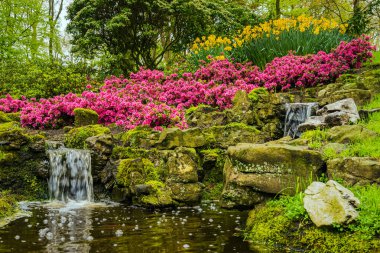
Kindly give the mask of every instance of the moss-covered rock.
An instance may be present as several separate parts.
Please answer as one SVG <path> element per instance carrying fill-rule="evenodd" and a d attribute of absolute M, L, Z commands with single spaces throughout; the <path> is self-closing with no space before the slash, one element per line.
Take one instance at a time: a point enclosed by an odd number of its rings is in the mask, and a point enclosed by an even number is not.
<path fill-rule="evenodd" d="M 202 185 L 199 183 L 183 183 L 169 182 L 168 185 L 173 193 L 172 198 L 177 201 L 183 203 L 196 203 L 200 201 L 202 190 Z"/>
<path fill-rule="evenodd" d="M 321 154 L 306 147 L 301 147 L 277 144 L 238 144 L 240 145 L 228 147 L 228 153 L 229 157 L 225 163 L 224 172 L 226 187 L 230 184 L 235 184 L 239 186 L 251 187 L 257 191 L 276 194 L 293 194 L 298 190 L 306 188 L 311 181 L 319 176 L 324 164 Z"/>
<path fill-rule="evenodd" d="M 130 188 L 138 184 L 142 184 L 146 181 L 155 180 L 160 180 L 160 171 L 155 168 L 153 163 L 149 160 L 145 158 L 138 158 L 136 159 L 125 159 L 121 160 L 117 169 L 117 173 L 116 177 L 117 183 L 125 187 L 129 187 Z"/>
<path fill-rule="evenodd" d="M 110 132 L 109 128 L 99 125 L 87 125 L 89 126 L 85 126 L 71 129 L 66 135 L 65 133 L 65 145 L 70 148 L 73 148 L 82 149 L 86 148 L 86 139 L 90 137 L 97 136 L 105 134 L 110 134 Z"/>
<path fill-rule="evenodd" d="M 167 163 L 168 171 L 168 181 L 182 183 L 194 183 L 198 182 L 198 170 L 200 170 L 199 162 L 199 158 L 195 150 L 196 149 L 179 147 L 174 150 L 175 151 L 170 153 Z"/>
<path fill-rule="evenodd" d="M 203 133 L 206 139 L 207 145 L 211 147 L 224 148 L 244 142 L 247 143 L 263 143 L 267 138 L 267 136 L 263 135 L 256 127 L 250 126 L 243 123 L 231 123 L 224 126 L 215 126 L 210 128 L 204 129 Z"/>
<path fill-rule="evenodd" d="M 186 119 L 189 126 L 190 127 L 195 127 L 204 128 L 219 125 L 224 125 L 228 123 L 227 121 L 228 121 L 226 113 L 221 111 L 216 108 L 206 105 L 200 105 L 198 106 L 189 108 L 186 112 Z"/>
<path fill-rule="evenodd" d="M 160 207 L 169 206 L 173 205 L 172 193 L 170 188 L 166 186 L 163 182 L 154 180 L 153 180 L 146 182 L 146 185 L 150 186 L 152 190 L 151 191 L 149 195 L 143 196 L 142 196 L 140 201 L 145 205 L 149 206 Z"/>
<path fill-rule="evenodd" d="M 2 144 L 0 148 L 6 150 L 15 150 L 20 149 L 23 145 L 27 144 L 29 140 L 24 129 L 21 128 L 19 123 L 13 121 L 5 123 L 1 124 L 0 125 L 0 143 Z"/>
<path fill-rule="evenodd" d="M 221 207 L 229 209 L 236 208 L 245 208 L 254 206 L 262 202 L 271 195 L 259 192 L 248 186 L 240 186 L 233 183 L 229 183 L 224 185 L 224 187 L 220 195 L 220 203 Z"/>
<path fill-rule="evenodd" d="M 90 109 L 80 108 L 75 108 L 74 111 L 74 125 L 77 127 L 85 126 L 89 125 L 93 125 L 98 123 L 99 115 L 94 111 Z"/>
<path fill-rule="evenodd" d="M 127 132 L 121 134 L 117 137 L 123 144 L 123 146 L 127 146 L 135 148 L 151 148 L 158 139 L 160 135 L 160 132 L 155 131 L 150 128 L 146 127 L 136 127 L 135 129 L 127 131 Z"/>
<path fill-rule="evenodd" d="M 10 216 L 15 213 L 19 210 L 18 204 L 16 196 L 15 196 L 9 192 L 5 191 L 1 191 L 3 192 L 0 192 L 0 220 L 6 217 Z"/>

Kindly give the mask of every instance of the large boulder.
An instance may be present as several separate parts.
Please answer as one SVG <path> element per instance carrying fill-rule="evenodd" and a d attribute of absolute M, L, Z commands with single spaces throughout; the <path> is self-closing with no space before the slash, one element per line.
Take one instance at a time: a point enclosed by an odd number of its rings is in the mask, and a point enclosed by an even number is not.
<path fill-rule="evenodd" d="M 162 150 L 174 149 L 178 147 L 199 148 L 207 146 L 208 147 L 212 147 L 227 148 L 227 147 L 241 142 L 258 143 L 262 143 L 268 138 L 254 127 L 241 123 L 231 123 L 223 126 L 215 126 L 203 129 L 199 128 L 190 128 L 185 130 L 181 130 L 177 128 L 173 128 L 165 129 L 160 135 L 158 139 L 153 146 Z"/>
<path fill-rule="evenodd" d="M 374 183 L 380 183 L 380 162 L 377 158 L 361 157 L 350 157 L 346 158 L 338 158 L 327 161 L 327 173 L 330 179 L 334 178 L 338 178 L 344 180 L 346 184 L 351 185 L 355 185 L 357 184 L 362 185 Z"/>
<path fill-rule="evenodd" d="M 182 183 L 194 183 L 198 182 L 198 170 L 200 170 L 199 162 L 199 158 L 195 150 L 191 148 L 184 148 L 180 147 L 175 149 L 175 151 L 170 153 L 167 163 L 168 171 L 168 181 Z"/>
<path fill-rule="evenodd" d="M 329 226 L 337 224 L 347 224 L 355 220 L 358 216 L 356 209 L 361 202 L 355 197 L 353 193 L 338 183 L 330 179 L 326 184 L 321 182 L 314 182 L 305 190 L 304 207 L 308 213 L 310 218 L 316 226 Z"/>
<path fill-rule="evenodd" d="M 96 112 L 90 109 L 80 108 L 75 108 L 74 111 L 74 123 L 76 127 L 79 127 L 89 125 L 93 125 L 98 123 L 99 116 L 98 115 Z"/>
<path fill-rule="evenodd" d="M 320 153 L 309 149 L 306 147 L 293 146 L 282 144 L 246 144 L 242 143 L 228 148 L 228 158 L 225 164 L 224 170 L 225 184 L 225 189 L 228 190 L 230 184 L 242 187 L 249 187 L 255 190 L 263 193 L 278 194 L 293 194 L 298 190 L 305 189 L 308 184 L 319 175 L 324 163 Z"/>

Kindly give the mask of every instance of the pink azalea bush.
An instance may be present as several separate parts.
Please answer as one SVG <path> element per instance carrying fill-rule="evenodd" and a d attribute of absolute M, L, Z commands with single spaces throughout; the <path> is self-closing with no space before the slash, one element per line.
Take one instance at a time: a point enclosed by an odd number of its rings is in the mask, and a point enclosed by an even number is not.
<path fill-rule="evenodd" d="M 314 55 L 302 56 L 297 56 L 290 54 L 284 57 L 274 59 L 271 63 L 267 64 L 264 70 L 260 71 L 258 67 L 248 64 L 232 63 L 227 60 L 214 61 L 207 65 L 203 66 L 194 73 L 184 73 L 181 77 L 176 74 L 165 75 L 162 71 L 142 69 L 136 73 L 132 73 L 129 78 L 119 77 L 112 77 L 106 80 L 99 92 L 91 92 L 91 86 L 79 96 L 71 93 L 37 101 L 33 99 L 28 100 L 24 98 L 20 100 L 14 99 L 10 96 L 0 99 L 0 111 L 11 112 L 21 111 L 21 122 L 23 126 L 41 129 L 46 128 L 55 128 L 65 125 L 73 119 L 73 112 L 75 108 L 89 108 L 99 113 L 99 123 L 106 124 L 114 123 L 127 129 L 131 129 L 139 125 L 144 125 L 158 129 L 176 126 L 182 128 L 187 127 L 184 115 L 186 108 L 200 104 L 206 104 L 223 109 L 231 107 L 233 97 L 238 90 L 249 92 L 258 87 L 265 87 L 270 90 L 285 90 L 296 87 L 309 87 L 333 81 L 341 74 L 351 68 L 359 68 L 361 64 L 371 57 L 371 50 L 375 49 L 370 45 L 368 36 L 363 38 L 355 39 L 348 43 L 342 42 L 336 49 L 329 53 L 323 52 Z"/>

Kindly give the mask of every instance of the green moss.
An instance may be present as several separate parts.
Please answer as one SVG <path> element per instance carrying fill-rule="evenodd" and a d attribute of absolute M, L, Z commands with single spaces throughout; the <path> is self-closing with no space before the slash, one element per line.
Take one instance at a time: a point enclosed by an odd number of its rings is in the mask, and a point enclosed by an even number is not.
<path fill-rule="evenodd" d="M 359 218 L 357 222 L 345 227 L 317 228 L 309 219 L 303 207 L 302 196 L 303 195 L 299 194 L 293 197 L 286 196 L 268 202 L 264 205 L 251 211 L 247 223 L 246 236 L 255 243 L 268 245 L 273 249 L 280 248 L 306 250 L 309 252 L 377 252 L 380 248 L 380 241 L 378 236 L 380 235 L 380 209 L 378 208 L 380 204 L 380 187 L 376 185 L 371 186 L 357 186 L 351 189 L 361 202 Z"/>
<path fill-rule="evenodd" d="M 223 182 L 214 183 L 208 182 L 206 182 L 204 183 L 205 187 L 202 192 L 202 199 L 205 200 L 216 200 L 220 199 L 223 189 Z"/>
<path fill-rule="evenodd" d="M 135 183 L 143 183 L 146 181 L 155 180 L 159 180 L 161 172 L 159 168 L 155 168 L 154 164 L 149 160 L 145 158 L 138 158 L 136 159 L 125 159 L 121 160 L 119 165 L 117 171 L 116 179 L 118 183 L 124 186 L 128 187 L 132 184 L 131 175 L 132 172 L 136 172 L 140 173 L 142 177 L 140 181 Z"/>
<path fill-rule="evenodd" d="M 16 158 L 17 160 L 17 155 L 15 153 L 11 152 L 4 152 L 0 150 L 0 164 L 7 163 L 9 163 L 15 160 Z"/>
<path fill-rule="evenodd" d="M 71 129 L 66 135 L 65 133 L 65 145 L 70 148 L 73 148 L 82 149 L 86 148 L 85 140 L 90 137 L 105 134 L 109 134 L 110 132 L 109 128 L 99 125 L 87 125 L 89 126 L 85 126 Z"/>
<path fill-rule="evenodd" d="M 187 116 L 191 114 L 201 108 L 209 107 L 209 105 L 201 104 L 200 104 L 196 106 L 192 106 L 186 110 L 185 115 Z"/>
<path fill-rule="evenodd" d="M 12 120 L 7 114 L 1 111 L 0 112 L 0 123 L 2 123 L 11 122 Z"/>
<path fill-rule="evenodd" d="M 154 134 L 158 134 L 158 132 L 152 130 L 151 128 L 147 127 L 135 127 L 137 128 L 128 131 L 117 136 L 119 140 L 121 140 L 124 146 L 137 147 L 148 147 L 152 145 L 154 142 L 150 140 L 155 138 Z"/>
<path fill-rule="evenodd" d="M 98 114 L 94 111 L 90 109 L 80 108 L 75 108 L 74 111 L 74 118 L 75 116 L 74 123 L 76 127 L 77 127 L 89 125 L 93 125 L 98 123 L 98 118 L 99 118 Z"/>
<path fill-rule="evenodd" d="M 0 132 L 5 132 L 15 130 L 22 130 L 21 126 L 20 128 L 20 123 L 13 121 L 9 122 L 8 122 L 0 124 Z"/>
<path fill-rule="evenodd" d="M 12 194 L 8 191 L 4 191 L 0 192 L 0 219 L 5 217 L 10 216 L 18 211 L 18 205 L 16 196 Z"/>
<path fill-rule="evenodd" d="M 252 102 L 256 102 L 261 98 L 259 97 L 263 95 L 267 95 L 269 94 L 268 89 L 260 87 L 262 88 L 257 88 L 252 90 L 248 95 L 248 97 L 251 101 Z"/>
<path fill-rule="evenodd" d="M 142 157 L 147 158 L 149 154 L 150 152 L 151 154 L 152 150 L 150 150 L 139 148 L 135 148 L 119 146 L 115 146 L 113 149 L 111 158 L 118 159 L 137 158 Z"/>
<path fill-rule="evenodd" d="M 374 96 L 372 100 L 368 103 L 361 107 L 361 109 L 369 110 L 373 109 L 380 108 L 380 94 L 378 94 Z"/>
<path fill-rule="evenodd" d="M 205 157 L 209 157 L 212 158 L 212 157 L 216 158 L 220 155 L 221 151 L 221 150 L 216 148 L 214 149 L 209 149 L 201 150 L 200 153 L 202 155 Z"/>
<path fill-rule="evenodd" d="M 21 114 L 20 112 L 16 112 L 14 113 L 8 113 L 6 114 L 8 118 L 12 119 L 10 120 L 13 121 L 20 122 L 20 118 Z"/>

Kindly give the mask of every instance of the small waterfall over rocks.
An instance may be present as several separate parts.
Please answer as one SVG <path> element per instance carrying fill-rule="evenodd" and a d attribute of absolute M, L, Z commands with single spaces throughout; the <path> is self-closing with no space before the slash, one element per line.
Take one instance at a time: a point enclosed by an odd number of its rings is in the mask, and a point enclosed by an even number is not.
<path fill-rule="evenodd" d="M 300 132 L 298 130 L 298 126 L 306 121 L 306 119 L 315 114 L 315 113 L 318 108 L 318 103 L 287 103 L 286 105 L 285 103 L 286 113 L 284 131 L 284 136 L 290 136 L 293 138 L 298 137 L 300 136 Z"/>
<path fill-rule="evenodd" d="M 52 143 L 47 143 L 47 153 L 49 157 L 51 170 L 50 169 L 49 188 L 49 192 L 51 200 L 56 200 L 66 202 L 71 200 L 78 201 L 87 201 L 91 202 L 94 200 L 93 193 L 93 182 L 91 172 L 91 157 L 90 152 L 86 150 L 82 150 L 65 148 L 62 143 L 50 142 Z"/>

